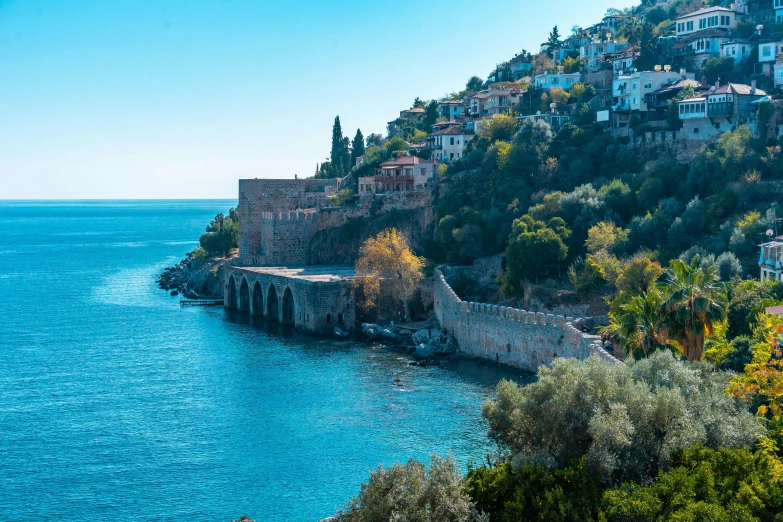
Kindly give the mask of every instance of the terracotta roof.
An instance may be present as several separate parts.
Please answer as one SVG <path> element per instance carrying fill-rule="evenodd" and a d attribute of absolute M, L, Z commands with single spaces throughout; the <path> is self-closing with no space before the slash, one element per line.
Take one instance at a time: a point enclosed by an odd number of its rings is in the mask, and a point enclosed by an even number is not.
<path fill-rule="evenodd" d="M 402 156 L 398 158 L 381 163 L 379 167 L 382 168 L 389 168 L 401 166 L 410 166 L 420 164 L 432 164 L 435 162 L 428 160 L 423 159 L 413 156 Z"/>
<path fill-rule="evenodd" d="M 684 79 L 672 84 L 663 86 L 657 90 L 652 93 L 665 93 L 674 90 L 679 90 L 684 88 L 689 85 L 696 90 L 706 90 L 709 88 L 704 86 L 698 81 L 690 79 Z"/>
<path fill-rule="evenodd" d="M 424 113 L 425 111 L 425 109 L 424 108 L 417 107 L 409 109 L 408 109 L 402 112 L 415 113 Z"/>
<path fill-rule="evenodd" d="M 765 309 L 768 314 L 777 316 L 779 315 L 783 315 L 783 305 L 779 305 L 777 306 L 769 307 L 765 308 Z"/>
<path fill-rule="evenodd" d="M 703 8 L 698 10 L 681 16 L 677 18 L 677 20 L 690 17 L 708 13 L 709 12 L 716 12 L 720 11 L 725 12 L 733 12 L 732 10 L 724 7 L 710 7 L 708 8 Z"/>
<path fill-rule="evenodd" d="M 700 39 L 707 38 L 727 38 L 728 36 L 727 31 L 715 28 L 708 28 L 688 35 L 679 40 L 672 48 L 675 49 L 683 48 L 687 44 Z"/>
<path fill-rule="evenodd" d="M 439 104 L 456 105 L 460 105 L 464 102 L 462 100 L 446 99 L 439 101 Z"/>
<path fill-rule="evenodd" d="M 430 136 L 445 135 L 460 135 L 465 133 L 461 126 L 451 126 L 434 132 L 428 135 Z"/>
<path fill-rule="evenodd" d="M 756 89 L 755 93 L 751 92 L 753 88 L 750 85 L 730 83 L 726 85 L 722 85 L 713 91 L 711 90 L 708 94 L 722 94 L 755 95 L 764 96 L 768 93 L 760 89 Z"/>

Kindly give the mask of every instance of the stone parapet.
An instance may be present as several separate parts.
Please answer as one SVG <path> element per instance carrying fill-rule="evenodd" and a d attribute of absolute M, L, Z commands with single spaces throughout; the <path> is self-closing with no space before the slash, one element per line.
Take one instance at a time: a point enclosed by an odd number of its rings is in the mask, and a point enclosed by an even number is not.
<path fill-rule="evenodd" d="M 462 301 L 450 286 L 439 267 L 435 272 L 434 311 L 442 330 L 454 337 L 461 351 L 467 354 L 528 370 L 535 371 L 541 364 L 548 365 L 557 357 L 575 357 L 581 359 L 594 355 L 611 362 L 620 362 L 601 347 L 601 337 L 584 333 L 580 329 L 580 321 L 560 315 L 539 313 L 516 308 Z"/>

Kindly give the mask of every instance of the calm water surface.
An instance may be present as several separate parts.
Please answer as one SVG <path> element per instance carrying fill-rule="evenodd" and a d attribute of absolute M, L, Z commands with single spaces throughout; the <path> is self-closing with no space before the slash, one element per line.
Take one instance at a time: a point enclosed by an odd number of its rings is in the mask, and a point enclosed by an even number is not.
<path fill-rule="evenodd" d="M 370 469 L 378 464 L 453 452 L 464 468 L 468 460 L 481 460 L 491 447 L 479 416 L 480 404 L 500 377 L 513 377 L 469 360 L 451 368 L 407 368 L 399 355 L 365 345 L 312 338 L 231 315 L 220 308 L 185 308 L 153 283 L 158 273 L 192 248 L 211 217 L 232 205 L 230 201 L 166 201 L 154 202 L 0 202 L 0 514 L 0 520 L 148 520 L 228 521 L 243 514 L 269 521 L 314 521 L 331 514 L 355 493 Z M 401 373 L 405 387 L 392 386 L 392 371 Z"/>

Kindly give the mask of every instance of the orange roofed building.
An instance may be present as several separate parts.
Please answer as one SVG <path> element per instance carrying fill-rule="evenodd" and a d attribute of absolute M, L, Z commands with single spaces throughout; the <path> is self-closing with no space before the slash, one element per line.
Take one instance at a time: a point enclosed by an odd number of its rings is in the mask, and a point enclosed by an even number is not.
<path fill-rule="evenodd" d="M 379 165 L 374 176 L 359 177 L 359 196 L 369 196 L 377 194 L 387 194 L 419 190 L 423 190 L 434 178 L 436 162 L 413 156 L 402 156 L 398 158 L 387 161 Z"/>

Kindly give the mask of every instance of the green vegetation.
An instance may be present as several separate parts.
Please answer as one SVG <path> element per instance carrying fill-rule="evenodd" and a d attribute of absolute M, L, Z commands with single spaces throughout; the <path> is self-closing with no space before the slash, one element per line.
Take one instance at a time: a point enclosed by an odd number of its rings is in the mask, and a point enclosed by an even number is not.
<path fill-rule="evenodd" d="M 220 213 L 214 218 L 206 229 L 206 233 L 200 236 L 200 248 L 210 255 L 217 256 L 226 256 L 233 249 L 238 248 L 238 241 L 239 219 L 235 208 L 230 208 L 228 217 Z M 196 255 L 196 251 L 194 251 L 194 256 Z M 200 251 L 197 255 L 201 255 Z"/>

